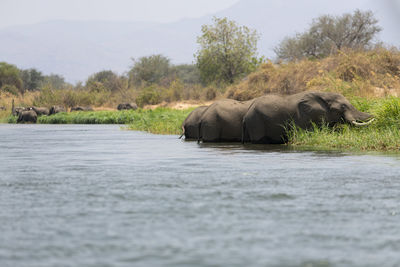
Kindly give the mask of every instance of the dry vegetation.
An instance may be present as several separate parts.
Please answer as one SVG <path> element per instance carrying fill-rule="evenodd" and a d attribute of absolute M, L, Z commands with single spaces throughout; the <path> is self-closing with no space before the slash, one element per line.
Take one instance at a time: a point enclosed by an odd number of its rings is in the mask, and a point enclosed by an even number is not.
<path fill-rule="evenodd" d="M 372 50 L 366 51 L 344 50 L 337 54 L 318 60 L 312 60 L 306 59 L 295 62 L 282 63 L 274 64 L 271 62 L 265 64 L 257 71 L 251 74 L 245 79 L 239 83 L 228 88 L 226 94 L 227 97 L 239 100 L 248 100 L 268 93 L 283 94 L 291 94 L 307 90 L 328 91 L 341 93 L 348 97 L 356 96 L 369 97 L 400 96 L 400 51 L 394 48 L 388 49 L 382 47 L 378 47 Z"/>

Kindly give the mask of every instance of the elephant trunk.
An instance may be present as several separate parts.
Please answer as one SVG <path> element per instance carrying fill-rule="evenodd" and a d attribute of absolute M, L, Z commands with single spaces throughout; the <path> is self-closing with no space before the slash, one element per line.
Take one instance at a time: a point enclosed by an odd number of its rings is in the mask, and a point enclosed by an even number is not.
<path fill-rule="evenodd" d="M 182 133 L 179 138 L 180 140 L 183 136 L 184 134 L 185 136 L 185 129 L 183 125 L 182 128 Z"/>

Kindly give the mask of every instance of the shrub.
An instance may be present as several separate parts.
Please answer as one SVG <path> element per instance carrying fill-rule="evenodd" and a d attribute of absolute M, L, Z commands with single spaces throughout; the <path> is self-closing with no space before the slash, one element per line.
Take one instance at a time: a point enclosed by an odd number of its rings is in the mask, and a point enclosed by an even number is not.
<path fill-rule="evenodd" d="M 5 84 L 7 85 L 3 85 L 0 90 L 1 91 L 12 94 L 13 95 L 17 96 L 19 92 L 18 88 L 13 85 Z"/>
<path fill-rule="evenodd" d="M 157 104 L 161 102 L 161 96 L 159 91 L 155 86 L 152 86 L 142 89 L 138 96 L 136 100 L 136 102 L 139 107 L 143 107 L 145 105 L 150 104 L 148 105 L 153 105 Z"/>

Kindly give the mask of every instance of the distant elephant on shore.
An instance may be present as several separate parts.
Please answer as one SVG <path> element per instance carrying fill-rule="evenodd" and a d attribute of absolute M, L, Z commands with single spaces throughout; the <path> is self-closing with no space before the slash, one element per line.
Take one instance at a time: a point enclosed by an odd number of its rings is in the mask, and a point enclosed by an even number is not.
<path fill-rule="evenodd" d="M 32 123 L 36 123 L 37 121 L 37 115 L 35 111 L 31 109 L 32 110 L 24 111 L 20 112 L 17 121 L 17 123 L 27 123 L 25 122 Z"/>
<path fill-rule="evenodd" d="M 185 136 L 185 140 L 195 139 L 196 141 L 198 138 L 198 124 L 201 117 L 204 112 L 208 107 L 209 106 L 201 106 L 199 107 L 198 107 L 189 114 L 186 118 L 182 124 L 182 128 L 183 132 L 181 136 L 179 137 Z"/>
<path fill-rule="evenodd" d="M 199 135 L 198 136 L 198 142 L 202 141 L 205 142 L 240 142 L 242 139 L 242 128 L 243 118 L 253 100 L 243 102 L 230 99 L 224 99 L 213 103 L 205 110 L 200 119 L 198 126 Z"/>
<path fill-rule="evenodd" d="M 245 115 L 243 119 L 243 138 L 242 142 L 247 141 L 254 143 L 260 143 L 279 144 L 287 142 L 287 136 L 286 129 L 292 123 L 301 128 L 308 129 L 312 127 L 312 123 L 319 125 L 325 123 L 329 125 L 333 125 L 337 123 L 349 123 L 353 125 L 360 126 L 367 125 L 373 121 L 373 115 L 359 111 L 341 94 L 325 92 L 313 92 L 307 91 L 300 93 L 284 97 L 275 95 L 266 95 L 255 99 Z"/>
<path fill-rule="evenodd" d="M 50 112 L 48 108 L 44 107 L 37 107 L 33 106 L 31 109 L 35 111 L 38 116 L 43 115 L 49 115 Z"/>
<path fill-rule="evenodd" d="M 133 103 L 122 103 L 118 105 L 117 108 L 119 110 L 136 110 L 138 108 L 137 104 Z"/>
<path fill-rule="evenodd" d="M 66 112 L 65 108 L 61 106 L 53 106 L 50 108 L 49 115 L 51 115 L 62 112 Z"/>
<path fill-rule="evenodd" d="M 22 107 L 15 107 L 15 102 L 13 98 L 12 101 L 12 109 L 11 107 L 12 115 L 15 116 L 19 116 L 19 115 L 22 111 L 26 111 L 30 110 L 30 108 Z"/>
<path fill-rule="evenodd" d="M 77 107 L 72 107 L 70 111 L 72 112 L 73 111 L 93 111 L 93 108 L 89 106 L 83 107 L 85 106 L 75 106 Z"/>

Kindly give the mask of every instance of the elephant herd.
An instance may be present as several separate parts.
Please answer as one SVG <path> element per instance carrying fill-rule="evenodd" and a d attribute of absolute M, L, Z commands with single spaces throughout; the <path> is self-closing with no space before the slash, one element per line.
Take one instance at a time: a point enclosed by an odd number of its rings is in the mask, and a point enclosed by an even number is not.
<path fill-rule="evenodd" d="M 12 108 L 12 113 L 14 116 L 18 116 L 17 121 L 17 123 L 25 123 L 27 122 L 32 123 L 36 123 L 37 121 L 37 117 L 39 116 L 46 115 L 46 116 L 55 114 L 60 112 L 64 112 L 66 111 L 64 107 L 60 106 L 52 106 L 50 109 L 45 107 L 14 107 L 14 104 Z"/>
<path fill-rule="evenodd" d="M 41 107 L 14 107 L 14 99 L 12 105 L 12 113 L 14 116 L 18 116 L 17 123 L 37 123 L 37 117 L 43 115 L 49 116 L 61 112 L 66 112 L 67 110 L 62 106 L 52 106 L 51 108 Z M 135 110 L 139 107 L 134 103 L 122 103 L 117 106 L 117 110 Z M 88 106 L 75 106 L 70 109 L 71 112 L 76 111 L 93 111 L 93 108 Z"/>
<path fill-rule="evenodd" d="M 201 106 L 191 112 L 184 121 L 182 125 L 183 134 L 187 140 L 193 139 L 198 141 L 209 142 L 243 142 L 274 144 L 279 144 L 287 142 L 287 128 L 293 124 L 298 127 L 305 129 L 310 129 L 314 124 L 318 125 L 325 124 L 332 126 L 338 123 L 348 123 L 357 126 L 362 126 L 367 125 L 374 120 L 372 115 L 357 110 L 343 95 L 335 93 L 308 91 L 288 96 L 270 95 L 266 95 L 244 102 L 228 99 L 220 100 L 215 102 L 209 106 Z"/>

